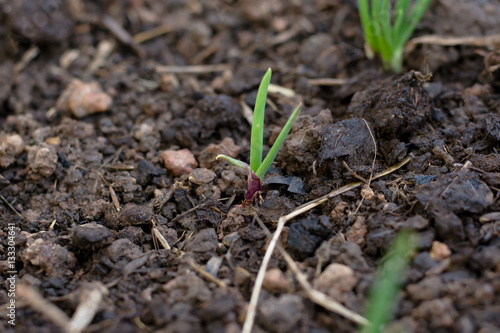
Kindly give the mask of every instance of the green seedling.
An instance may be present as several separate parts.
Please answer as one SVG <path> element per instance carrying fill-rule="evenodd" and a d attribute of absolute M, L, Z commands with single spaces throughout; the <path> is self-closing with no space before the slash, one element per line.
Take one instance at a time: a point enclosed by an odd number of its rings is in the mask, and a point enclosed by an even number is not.
<path fill-rule="evenodd" d="M 384 257 L 378 268 L 374 281 L 370 289 L 368 301 L 368 305 L 365 316 L 371 324 L 360 327 L 358 331 L 362 333 L 380 333 L 387 322 L 391 319 L 397 303 L 397 294 L 402 285 L 401 281 L 407 269 L 409 259 L 416 248 L 416 237 L 411 231 L 401 231 L 395 238 L 388 252 Z"/>
<path fill-rule="evenodd" d="M 415 0 L 410 7 L 410 0 L 395 0 L 394 10 L 393 14 L 391 3 L 394 1 L 386 0 L 358 0 L 358 8 L 366 44 L 371 51 L 380 54 L 385 70 L 390 68 L 396 73 L 400 73 L 402 69 L 403 57 L 403 50 L 406 43 L 428 7 L 430 0 Z M 367 52 L 368 56 L 372 56 L 371 52 Z"/>
<path fill-rule="evenodd" d="M 269 68 L 261 81 L 258 91 L 253 116 L 251 136 L 250 159 L 250 164 L 241 161 L 222 154 L 217 156 L 216 159 L 222 158 L 237 166 L 246 170 L 248 176 L 247 185 L 247 191 L 245 197 L 245 203 L 252 203 L 256 195 L 262 191 L 262 180 L 275 158 L 285 139 L 288 134 L 295 119 L 300 112 L 301 104 L 297 106 L 281 131 L 278 137 L 264 160 L 262 160 L 263 150 L 263 140 L 264 118 L 267 93 L 271 78 L 272 72 Z"/>

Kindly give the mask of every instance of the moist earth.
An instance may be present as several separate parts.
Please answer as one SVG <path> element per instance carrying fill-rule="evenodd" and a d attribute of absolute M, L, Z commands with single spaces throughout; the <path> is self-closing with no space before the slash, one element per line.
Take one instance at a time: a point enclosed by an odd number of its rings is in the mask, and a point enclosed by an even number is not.
<path fill-rule="evenodd" d="M 52 304 L 70 319 L 92 294 L 100 297 L 93 303 L 95 314 L 83 332 L 241 332 L 257 273 L 270 240 L 257 218 L 274 232 L 279 217 L 346 184 L 361 181 L 365 185 L 335 197 L 287 222 L 279 241 L 296 262 L 314 288 L 363 315 L 377 268 L 399 230 L 412 230 L 418 237 L 417 248 L 404 275 L 393 317 L 384 332 L 500 332 L 500 75 L 498 42 L 483 46 L 480 38 L 500 32 L 500 5 L 495 1 L 433 1 L 416 30 L 415 36 L 433 34 L 443 37 L 475 36 L 473 45 L 416 44 L 405 55 L 405 72 L 396 75 L 382 71 L 379 60 L 366 60 L 356 1 L 107 1 L 32 1 L 0 2 L 0 283 L 0 314 L 7 319 L 11 270 L 16 272 L 16 326 L 0 320 L 1 332 L 64 332 L 54 319 L 45 315 Z M 310 301 L 282 256 L 276 250 L 267 269 L 253 332 L 356 332 L 357 324 Z M 263 182 L 264 189 L 254 205 L 243 205 L 247 175 L 236 167 L 214 158 L 220 153 L 249 162 L 251 117 L 260 79 L 269 67 L 273 69 L 273 84 L 265 110 L 264 151 L 266 155 L 295 106 L 302 101 L 302 111 Z M 376 180 L 373 175 L 409 159 L 409 163 Z M 317 85 L 313 79 L 341 78 L 341 85 Z"/>

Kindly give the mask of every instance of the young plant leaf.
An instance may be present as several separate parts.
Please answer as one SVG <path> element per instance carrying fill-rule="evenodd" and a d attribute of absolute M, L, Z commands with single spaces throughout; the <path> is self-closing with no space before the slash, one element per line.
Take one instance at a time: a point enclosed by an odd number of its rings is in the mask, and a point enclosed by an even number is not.
<path fill-rule="evenodd" d="M 251 139 L 250 162 L 250 168 L 255 172 L 260 166 L 262 162 L 263 133 L 265 108 L 267 96 L 268 87 L 270 83 L 272 72 L 269 67 L 260 84 L 257 95 L 254 111 L 252 124 Z"/>
<path fill-rule="evenodd" d="M 300 111 L 301 104 L 296 108 L 281 131 L 266 158 L 262 162 L 263 138 L 263 133 L 265 106 L 267 97 L 267 93 L 272 74 L 271 69 L 268 69 L 260 84 L 256 100 L 252 125 L 250 156 L 250 165 L 242 161 L 235 159 L 223 154 L 218 155 L 216 159 L 222 158 L 228 161 L 234 165 L 247 170 L 247 191 L 245 197 L 245 203 L 250 204 L 254 202 L 255 198 L 262 190 L 262 179 L 274 160 L 285 139 L 288 134 L 295 119 Z"/>
<path fill-rule="evenodd" d="M 260 166 L 255 173 L 258 178 L 262 179 L 269 168 L 273 162 L 278 152 L 286 138 L 288 134 L 295 119 L 299 113 L 301 108 L 301 104 L 299 104 L 292 114 L 283 128 L 268 154 Z"/>
<path fill-rule="evenodd" d="M 236 166 L 246 170 L 250 170 L 250 166 L 246 163 L 242 161 L 235 159 L 223 154 L 219 154 L 216 158 L 217 160 L 220 158 L 222 158 L 226 160 Z"/>

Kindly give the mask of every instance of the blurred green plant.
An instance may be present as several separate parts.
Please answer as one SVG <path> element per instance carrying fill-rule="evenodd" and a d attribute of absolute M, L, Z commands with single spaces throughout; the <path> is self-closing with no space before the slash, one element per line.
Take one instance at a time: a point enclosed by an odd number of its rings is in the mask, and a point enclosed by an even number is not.
<path fill-rule="evenodd" d="M 250 165 L 244 162 L 222 154 L 217 156 L 216 159 L 222 158 L 237 166 L 246 170 L 248 175 L 247 186 L 247 191 L 245 197 L 245 202 L 249 203 L 253 201 L 256 194 L 262 190 L 262 180 L 275 158 L 285 139 L 288 134 L 295 119 L 300 112 L 301 104 L 299 104 L 293 112 L 278 136 L 278 137 L 264 160 L 262 160 L 263 150 L 263 140 L 264 118 L 267 93 L 271 78 L 272 72 L 270 67 L 265 74 L 260 84 L 257 94 L 252 123 L 250 153 Z"/>
<path fill-rule="evenodd" d="M 362 333 L 377 333 L 381 332 L 384 325 L 392 319 L 397 303 L 397 295 L 402 286 L 402 280 L 407 270 L 408 262 L 416 248 L 416 236 L 413 232 L 403 230 L 398 233 L 391 246 L 379 265 L 374 280 L 370 289 L 367 308 L 365 312 L 365 317 L 369 320 L 370 324 L 359 327 L 358 331 Z"/>
<path fill-rule="evenodd" d="M 367 55 L 371 59 L 374 53 L 380 54 L 383 64 L 385 70 L 391 69 L 396 73 L 400 73 L 402 69 L 403 59 L 403 50 L 406 43 L 425 12 L 431 0 L 415 0 L 410 7 L 410 0 L 395 0 L 393 16 L 392 14 L 392 0 L 358 0 L 358 8 L 363 31 L 368 50 Z"/>

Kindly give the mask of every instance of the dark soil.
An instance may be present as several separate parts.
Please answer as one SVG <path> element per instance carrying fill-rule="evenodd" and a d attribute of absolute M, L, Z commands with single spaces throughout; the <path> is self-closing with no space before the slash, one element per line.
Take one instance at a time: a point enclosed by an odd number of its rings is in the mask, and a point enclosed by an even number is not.
<path fill-rule="evenodd" d="M 315 287 L 362 315 L 376 268 L 398 230 L 411 229 L 419 235 L 418 249 L 405 276 L 394 318 L 386 332 L 500 332 L 500 52 L 483 47 L 419 44 L 405 59 L 405 72 L 399 76 L 381 71 L 379 61 L 365 59 L 356 1 L 237 1 L 221 0 L 199 1 L 23 1 L 0 1 L 0 206 L 1 332 L 63 332 L 54 319 L 45 316 L 48 306 L 37 307 L 30 290 L 70 318 L 92 291 L 103 295 L 85 332 L 240 332 L 255 279 L 269 241 L 247 207 L 240 207 L 246 186 L 245 174 L 229 163 L 214 161 L 219 152 L 248 161 L 250 130 L 241 102 L 253 108 L 258 85 L 268 66 L 273 69 L 272 83 L 294 90 L 295 95 L 270 94 L 264 136 L 266 153 L 297 103 L 303 102 L 302 112 L 264 182 L 263 201 L 254 209 L 272 231 L 280 216 L 339 187 L 388 168 L 411 156 L 411 162 L 393 173 L 337 197 L 294 219 L 285 228 L 280 240 Z M 272 258 L 260 300 L 254 332 L 355 332 L 356 324 L 313 303 L 301 289 L 284 260 L 276 253 Z M 500 4 L 496 1 L 433 1 L 414 35 L 483 36 L 500 32 Z M 9 273 L 17 270 L 16 326 L 7 323 Z M 158 66 L 212 65 L 227 64 L 218 71 L 173 74 Z M 309 78 L 346 78 L 342 86 L 319 86 L 310 84 Z M 162 26 L 164 33 L 142 42 L 130 36 Z M 9 267 L 9 225 L 15 228 L 15 266 Z M 340 281 L 328 274 L 344 274 Z M 160 233 L 171 248 L 157 239 Z M 212 278 L 198 272 L 201 266 Z"/>

